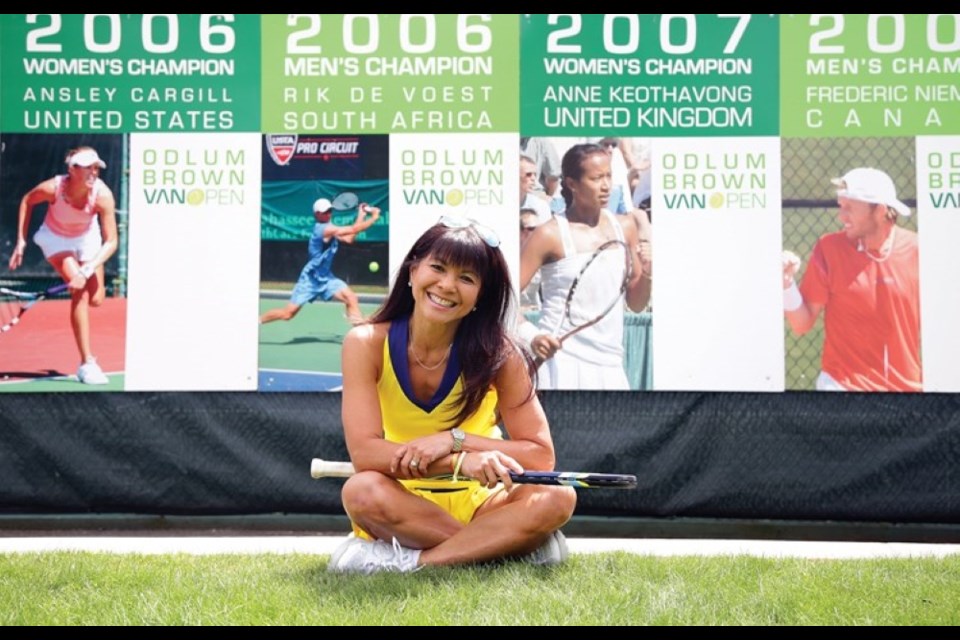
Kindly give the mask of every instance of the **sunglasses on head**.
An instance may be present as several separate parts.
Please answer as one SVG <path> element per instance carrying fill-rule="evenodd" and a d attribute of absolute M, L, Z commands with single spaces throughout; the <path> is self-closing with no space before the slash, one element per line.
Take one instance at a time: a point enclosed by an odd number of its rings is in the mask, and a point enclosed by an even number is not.
<path fill-rule="evenodd" d="M 438 223 L 448 228 L 457 229 L 472 227 L 484 242 L 492 248 L 498 248 L 500 245 L 500 239 L 496 232 L 491 228 L 471 218 L 464 218 L 444 215 L 439 219 Z"/>

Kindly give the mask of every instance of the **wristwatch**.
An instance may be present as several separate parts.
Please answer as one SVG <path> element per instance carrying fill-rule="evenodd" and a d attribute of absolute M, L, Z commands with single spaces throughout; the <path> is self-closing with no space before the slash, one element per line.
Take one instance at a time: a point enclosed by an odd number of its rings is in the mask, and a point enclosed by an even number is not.
<path fill-rule="evenodd" d="M 454 453 L 460 452 L 462 449 L 464 441 L 466 437 L 466 433 L 459 428 L 453 428 L 451 431 L 453 442 L 451 451 Z"/>

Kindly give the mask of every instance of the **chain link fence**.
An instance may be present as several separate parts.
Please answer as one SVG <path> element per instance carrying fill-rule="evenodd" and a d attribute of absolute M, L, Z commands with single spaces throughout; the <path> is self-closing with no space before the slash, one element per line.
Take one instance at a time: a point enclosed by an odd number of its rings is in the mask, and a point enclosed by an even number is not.
<path fill-rule="evenodd" d="M 804 261 L 800 274 L 801 279 L 814 245 L 822 234 L 841 230 L 837 219 L 836 189 L 830 181 L 856 167 L 873 167 L 888 172 L 898 189 L 898 197 L 916 212 L 916 180 L 915 139 L 911 137 L 887 138 L 786 138 L 782 140 L 783 247 L 796 253 Z M 812 390 L 820 368 L 823 334 L 822 314 L 813 329 L 803 336 L 795 336 L 785 323 L 786 345 L 786 388 L 793 390 Z M 914 216 L 899 219 L 897 224 L 916 231 L 918 219 Z"/>

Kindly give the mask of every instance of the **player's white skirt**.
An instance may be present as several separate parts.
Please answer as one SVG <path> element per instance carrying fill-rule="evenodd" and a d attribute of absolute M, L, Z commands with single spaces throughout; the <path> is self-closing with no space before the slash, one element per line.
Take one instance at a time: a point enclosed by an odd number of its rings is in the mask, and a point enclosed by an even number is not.
<path fill-rule="evenodd" d="M 34 242 L 40 247 L 44 255 L 48 259 L 55 255 L 67 253 L 72 255 L 81 263 L 89 262 L 96 256 L 102 245 L 102 239 L 100 227 L 97 220 L 93 219 L 89 229 L 84 234 L 74 237 L 66 237 L 53 232 L 44 222 L 33 237 Z"/>
<path fill-rule="evenodd" d="M 629 390 L 630 386 L 622 363 L 607 365 L 590 363 L 569 355 L 561 349 L 551 358 L 543 363 L 538 372 L 538 389 L 593 390 Z"/>

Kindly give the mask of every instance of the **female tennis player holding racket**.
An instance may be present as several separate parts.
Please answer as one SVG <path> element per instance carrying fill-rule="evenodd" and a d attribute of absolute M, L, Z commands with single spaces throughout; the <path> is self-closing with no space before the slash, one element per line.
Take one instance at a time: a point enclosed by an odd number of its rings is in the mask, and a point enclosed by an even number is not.
<path fill-rule="evenodd" d="M 343 393 L 342 417 L 347 448 L 357 473 L 346 481 L 342 493 L 343 506 L 353 522 L 354 534 L 331 556 L 330 572 L 414 571 L 421 566 L 473 563 L 514 556 L 538 564 L 557 564 L 568 555 L 560 528 L 571 516 L 577 499 L 572 487 L 511 484 L 509 471 L 522 472 L 524 468 L 553 470 L 554 450 L 548 423 L 534 391 L 532 361 L 503 329 L 513 302 L 508 270 L 495 232 L 471 220 L 445 217 L 419 238 L 405 258 L 386 301 L 369 322 L 352 329 L 345 338 L 342 351 Z M 430 480 L 431 476 L 454 473 L 454 480 Z M 510 436 L 503 441 L 497 415 Z M 480 480 L 456 480 L 459 475 Z"/>
<path fill-rule="evenodd" d="M 49 204 L 43 223 L 33 237 L 47 260 L 68 285 L 71 295 L 71 324 L 80 356 L 80 364 L 77 375 L 80 382 L 93 385 L 107 384 L 109 380 L 97 363 L 91 348 L 89 308 L 100 306 L 105 299 L 104 265 L 117 249 L 118 241 L 114 196 L 106 184 L 99 179 L 99 172 L 107 167 L 94 148 L 83 146 L 69 151 L 66 156 L 67 172 L 40 183 L 26 194 L 21 201 L 18 214 L 17 243 L 8 264 L 11 271 L 21 266 L 27 244 L 26 237 L 34 207 L 42 203 Z"/>
<path fill-rule="evenodd" d="M 579 144 L 570 148 L 562 160 L 562 194 L 566 203 L 565 212 L 538 226 L 523 245 L 521 255 L 521 291 L 539 270 L 541 274 L 542 312 L 537 326 L 525 321 L 520 328 L 521 339 L 528 343 L 534 356 L 545 361 L 539 372 L 539 388 L 544 389 L 630 389 L 623 365 L 623 304 L 615 304 L 603 318 L 566 339 L 561 347 L 559 336 L 573 327 L 566 326 L 568 295 L 581 270 L 601 245 L 612 240 L 625 242 L 632 264 L 624 292 L 627 306 L 637 313 L 645 308 L 650 298 L 651 284 L 649 269 L 645 272 L 637 253 L 638 231 L 633 216 L 616 216 L 607 209 L 612 183 L 609 152 L 595 144 Z M 617 296 L 625 275 L 621 260 L 619 265 L 614 264 L 609 276 L 614 282 L 613 295 Z M 610 303 L 599 298 L 596 313 L 601 313 Z"/>

